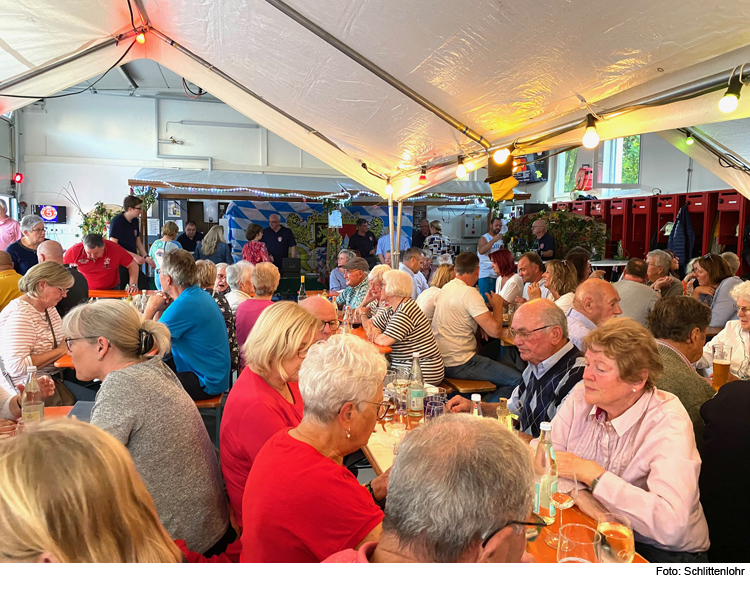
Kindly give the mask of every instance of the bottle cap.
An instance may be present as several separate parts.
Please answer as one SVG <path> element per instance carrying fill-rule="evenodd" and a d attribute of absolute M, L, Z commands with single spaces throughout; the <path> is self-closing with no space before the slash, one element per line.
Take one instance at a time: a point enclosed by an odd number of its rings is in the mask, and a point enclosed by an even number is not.
<path fill-rule="evenodd" d="M 413 352 L 412 357 L 415 358 L 419 358 L 420 355 L 419 352 Z"/>
<path fill-rule="evenodd" d="M 550 422 L 542 422 L 540 425 L 540 429 L 543 431 L 551 431 L 552 427 Z"/>
<path fill-rule="evenodd" d="M 471 398 L 472 402 L 481 402 L 481 395 L 477 393 L 473 394 L 472 393 Z"/>
<path fill-rule="evenodd" d="M 507 408 L 507 398 L 499 398 L 499 408 Z"/>

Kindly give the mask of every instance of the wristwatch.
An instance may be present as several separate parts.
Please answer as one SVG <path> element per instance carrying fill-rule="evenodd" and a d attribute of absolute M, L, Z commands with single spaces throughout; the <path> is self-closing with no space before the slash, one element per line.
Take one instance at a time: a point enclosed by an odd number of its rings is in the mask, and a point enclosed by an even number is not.
<path fill-rule="evenodd" d="M 129 285 L 128 283 L 128 287 L 131 287 L 138 288 L 138 286 L 139 285 L 135 284 L 130 283 Z"/>

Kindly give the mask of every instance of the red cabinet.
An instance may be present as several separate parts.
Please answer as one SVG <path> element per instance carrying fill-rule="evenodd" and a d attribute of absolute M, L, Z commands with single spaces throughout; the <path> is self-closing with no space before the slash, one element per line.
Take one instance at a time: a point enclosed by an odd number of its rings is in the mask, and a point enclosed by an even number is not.
<path fill-rule="evenodd" d="M 607 251 L 613 255 L 617 253 L 618 242 L 623 241 L 623 248 L 625 248 L 625 238 L 627 237 L 629 216 L 628 215 L 627 200 L 623 199 L 611 199 L 609 203 L 610 229 L 610 239 L 607 246 Z"/>
<path fill-rule="evenodd" d="M 663 195 L 655 196 L 656 208 L 655 223 L 653 227 L 653 232 L 658 232 L 657 237 L 657 246 L 661 249 L 667 248 L 668 240 L 668 236 L 664 231 L 669 223 L 674 224 L 680 208 L 684 206 L 687 196 L 684 194 L 676 194 L 674 195 Z"/>
<path fill-rule="evenodd" d="M 554 202 L 551 207 L 552 211 L 570 211 L 572 207 L 572 202 Z"/>
<path fill-rule="evenodd" d="M 651 237 L 655 224 L 655 209 L 656 203 L 653 197 L 634 197 L 626 200 L 627 204 L 626 208 L 630 217 L 628 221 L 628 230 L 625 234 L 624 247 L 630 257 L 644 258 L 649 246 Z"/>
<path fill-rule="evenodd" d="M 690 216 L 691 221 L 696 238 L 693 252 L 693 256 L 699 256 L 709 252 L 710 243 L 716 219 L 719 192 L 709 192 L 705 193 L 693 193 L 686 195 L 686 203 Z"/>
<path fill-rule="evenodd" d="M 747 198 L 735 191 L 723 191 L 718 194 L 717 203 L 717 240 L 722 249 L 734 252 L 742 259 L 742 252 L 744 245 L 743 235 L 747 221 Z M 743 261 L 741 271 L 746 270 L 747 264 Z"/>
<path fill-rule="evenodd" d="M 572 203 L 572 207 L 571 212 L 574 213 L 588 216 L 590 212 L 591 202 L 589 199 L 584 201 L 576 201 Z"/>

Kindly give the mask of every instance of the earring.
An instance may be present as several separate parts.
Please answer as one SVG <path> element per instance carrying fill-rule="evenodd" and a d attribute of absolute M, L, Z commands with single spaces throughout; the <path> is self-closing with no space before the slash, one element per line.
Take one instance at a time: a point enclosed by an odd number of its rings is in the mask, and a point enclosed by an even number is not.
<path fill-rule="evenodd" d="M 98 361 L 101 362 L 103 359 L 103 357 L 98 357 Z"/>
<path fill-rule="evenodd" d="M 638 392 L 637 391 L 637 390 L 634 386 L 632 389 L 633 394 L 634 393 Z"/>
<path fill-rule="evenodd" d="M 350 430 L 348 429 L 347 428 L 346 433 L 347 438 L 350 438 Z"/>

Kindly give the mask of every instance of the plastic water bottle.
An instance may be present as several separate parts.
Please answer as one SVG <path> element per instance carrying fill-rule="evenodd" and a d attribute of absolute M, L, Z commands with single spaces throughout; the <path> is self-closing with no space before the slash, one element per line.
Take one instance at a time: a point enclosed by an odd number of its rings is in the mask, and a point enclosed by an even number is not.
<path fill-rule="evenodd" d="M 471 401 L 472 405 L 471 414 L 473 416 L 479 417 L 483 417 L 481 405 L 481 395 L 477 393 L 471 395 Z"/>
<path fill-rule="evenodd" d="M 21 397 L 21 402 L 22 418 L 25 423 L 44 420 L 44 402 L 41 390 L 36 375 L 37 368 L 34 366 L 29 366 L 27 370 L 28 375 L 28 379 Z"/>

